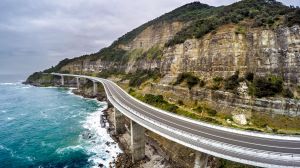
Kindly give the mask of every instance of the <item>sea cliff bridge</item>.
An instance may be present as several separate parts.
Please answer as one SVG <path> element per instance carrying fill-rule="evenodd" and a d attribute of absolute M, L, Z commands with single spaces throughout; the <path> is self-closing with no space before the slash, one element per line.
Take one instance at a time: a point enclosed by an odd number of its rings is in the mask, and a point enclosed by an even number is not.
<path fill-rule="evenodd" d="M 140 101 L 128 94 L 116 84 L 110 80 L 89 76 L 68 74 L 52 73 L 50 74 L 61 77 L 61 85 L 64 85 L 64 76 L 73 77 L 77 79 L 77 88 L 80 84 L 79 79 L 84 78 L 93 81 L 94 91 L 95 95 L 97 92 L 97 86 L 100 82 L 104 87 L 109 102 L 114 106 L 115 120 L 115 132 L 119 134 L 125 130 L 124 120 L 124 116 L 128 117 L 131 121 L 131 141 L 132 161 L 134 162 L 144 158 L 145 152 L 145 138 L 144 136 L 145 128 L 154 132 L 168 139 L 193 149 L 196 151 L 195 163 L 195 167 L 200 168 L 206 167 L 208 155 L 211 155 L 237 162 L 262 167 L 269 167 L 300 168 L 300 136 L 295 136 L 273 135 L 227 128 L 197 121 L 173 114 L 156 108 Z"/>

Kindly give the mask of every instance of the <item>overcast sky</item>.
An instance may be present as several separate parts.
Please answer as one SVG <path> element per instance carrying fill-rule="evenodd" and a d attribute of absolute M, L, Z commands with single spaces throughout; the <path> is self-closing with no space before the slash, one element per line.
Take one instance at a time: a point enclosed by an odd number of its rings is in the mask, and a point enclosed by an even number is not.
<path fill-rule="evenodd" d="M 184 0 L 0 0 L 0 75 L 7 74 L 29 74 L 35 71 L 40 71 L 58 63 L 61 59 L 69 58 L 99 51 L 102 48 L 109 45 L 120 36 L 138 26 L 165 13 L 185 4 L 194 1 Z M 201 0 L 201 2 L 214 6 L 227 5 L 237 1 L 238 0 Z M 280 0 L 288 5 L 300 6 L 300 0 Z"/>

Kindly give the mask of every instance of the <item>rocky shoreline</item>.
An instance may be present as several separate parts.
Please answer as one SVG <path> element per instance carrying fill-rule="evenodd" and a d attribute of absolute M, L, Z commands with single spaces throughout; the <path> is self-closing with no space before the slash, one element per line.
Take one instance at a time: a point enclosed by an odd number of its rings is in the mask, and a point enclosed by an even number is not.
<path fill-rule="evenodd" d="M 111 168 L 115 167 L 118 168 L 150 168 L 155 167 L 160 168 L 164 168 L 179 167 L 167 159 L 164 158 L 169 158 L 165 152 L 160 148 L 158 143 L 155 142 L 155 140 L 146 135 L 146 145 L 145 158 L 137 163 L 132 163 L 130 151 L 130 134 L 128 131 L 121 135 L 116 135 L 114 131 L 113 114 L 113 107 L 108 101 L 108 108 L 106 109 L 107 115 L 108 124 L 107 131 L 114 141 L 118 144 L 120 148 L 124 153 L 120 153 L 109 166 Z M 73 89 L 72 91 L 74 94 L 82 96 L 86 98 L 95 98 L 99 101 L 107 101 L 105 93 L 99 93 L 95 96 L 87 92 L 81 90 Z M 104 167 L 101 163 L 98 167 Z M 110 145 L 109 143 L 105 145 Z"/>

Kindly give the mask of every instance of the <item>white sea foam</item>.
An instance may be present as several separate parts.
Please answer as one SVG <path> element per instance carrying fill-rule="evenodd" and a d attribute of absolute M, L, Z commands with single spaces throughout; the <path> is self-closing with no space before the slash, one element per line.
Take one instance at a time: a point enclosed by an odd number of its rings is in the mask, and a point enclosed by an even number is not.
<path fill-rule="evenodd" d="M 16 118 L 12 117 L 7 117 L 7 120 L 14 120 Z"/>
<path fill-rule="evenodd" d="M 51 86 L 41 86 L 40 88 L 53 89 L 59 88 L 61 87 Z"/>
<path fill-rule="evenodd" d="M 84 148 L 80 145 L 76 145 L 74 146 L 70 146 L 62 148 L 58 148 L 56 151 L 56 153 L 61 154 L 63 154 L 76 151 L 84 150 Z"/>
<path fill-rule="evenodd" d="M 100 121 L 100 114 L 101 116 L 103 110 L 107 108 L 107 105 L 104 106 L 97 111 L 89 115 L 83 124 L 83 127 L 88 130 L 89 134 L 90 133 L 91 137 L 85 140 L 82 136 L 80 140 L 84 141 L 84 145 L 86 152 L 92 156 L 89 158 L 89 162 L 91 162 L 94 166 L 91 167 L 97 167 L 100 163 L 104 165 L 105 167 L 109 167 L 109 163 L 113 161 L 117 156 L 118 154 L 122 152 L 121 150 L 107 132 L 106 128 L 101 128 Z M 110 145 L 107 145 L 106 142 L 110 142 Z"/>
<path fill-rule="evenodd" d="M 68 92 L 66 93 L 74 95 L 74 94 L 75 93 L 71 92 L 77 88 L 74 88 L 70 87 L 69 89 L 68 87 Z"/>
<path fill-rule="evenodd" d="M 51 143 L 47 143 L 43 141 L 42 140 L 41 145 L 42 147 L 46 147 L 53 148 L 55 146 Z"/>
<path fill-rule="evenodd" d="M 67 93 L 68 94 L 73 95 L 77 97 L 79 97 L 83 99 L 87 99 L 92 100 L 94 99 L 88 98 L 86 98 L 80 95 L 74 94 L 73 91 L 74 90 L 77 88 L 67 88 L 69 89 Z M 95 98 L 95 100 L 96 100 L 96 99 Z"/>
<path fill-rule="evenodd" d="M 7 148 L 2 145 L 0 145 L 0 150 L 6 150 Z"/>
<path fill-rule="evenodd" d="M 48 118 L 48 114 L 43 111 L 40 112 L 40 113 L 43 118 Z"/>
<path fill-rule="evenodd" d="M 0 145 L 0 150 L 3 150 L 8 152 L 11 156 L 11 157 L 16 158 L 22 160 L 26 159 L 27 160 L 31 162 L 36 159 L 33 157 L 28 156 L 24 157 L 21 156 L 16 154 L 16 152 L 11 149 L 6 147 L 2 145 Z"/>
<path fill-rule="evenodd" d="M 20 88 L 25 89 L 32 88 L 32 86 L 28 85 L 27 85 Z"/>
<path fill-rule="evenodd" d="M 3 150 L 7 151 L 8 152 L 9 152 L 12 157 L 16 157 L 15 156 L 14 152 L 15 153 L 13 150 L 2 145 L 0 145 L 0 149 Z M 17 156 L 17 158 L 18 158 L 18 157 Z"/>
<path fill-rule="evenodd" d="M 18 83 L 0 83 L 0 85 L 16 85 L 20 83 Z"/>
<path fill-rule="evenodd" d="M 26 156 L 25 158 L 30 162 L 34 161 L 35 159 L 35 157 Z"/>

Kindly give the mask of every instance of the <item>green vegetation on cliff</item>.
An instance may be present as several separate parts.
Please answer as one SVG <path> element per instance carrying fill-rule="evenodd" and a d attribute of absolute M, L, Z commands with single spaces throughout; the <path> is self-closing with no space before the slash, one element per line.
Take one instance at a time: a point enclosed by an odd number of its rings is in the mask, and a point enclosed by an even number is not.
<path fill-rule="evenodd" d="M 139 70 L 135 73 L 130 73 L 126 74 L 123 78 L 123 80 L 129 80 L 129 86 L 134 87 L 138 87 L 143 83 L 148 80 L 151 79 L 155 80 L 161 77 L 161 75 L 159 69 L 155 69 L 151 70 Z"/>
<path fill-rule="evenodd" d="M 60 72 L 62 71 L 60 71 L 62 67 L 69 63 L 73 61 L 73 59 L 69 59 L 67 58 L 61 61 L 55 66 L 53 68 L 53 66 L 50 68 L 43 71 L 45 73 Z"/>
<path fill-rule="evenodd" d="M 283 82 L 282 78 L 275 76 L 271 76 L 267 77 L 259 77 L 255 78 L 253 84 L 255 88 L 254 93 L 255 96 L 260 98 L 263 97 L 273 96 L 278 93 L 281 93 L 283 89 Z"/>
<path fill-rule="evenodd" d="M 150 26 L 160 25 L 164 23 L 171 23 L 177 21 L 184 24 L 184 28 L 180 31 L 164 45 L 167 47 L 182 43 L 186 40 L 192 38 L 199 38 L 210 32 L 212 32 L 221 26 L 229 23 L 238 24 L 243 20 L 248 19 L 253 21 L 252 26 L 257 27 L 272 28 L 282 26 L 291 26 L 295 24 L 300 24 L 300 9 L 297 7 L 289 7 L 285 6 L 281 3 L 274 0 L 243 0 L 228 6 L 213 7 L 199 2 L 195 2 L 187 4 L 146 23 L 135 29 L 127 33 L 114 42 L 111 46 L 102 49 L 98 52 L 91 54 L 78 57 L 71 59 L 63 59 L 59 64 L 44 71 L 47 73 L 61 71 L 61 68 L 70 63 L 75 62 L 83 65 L 83 60 L 95 61 L 101 59 L 101 61 L 106 61 L 111 63 L 116 67 L 126 64 L 130 59 L 130 55 L 128 51 L 120 48 L 120 45 L 126 45 L 131 42 L 143 31 Z M 139 59 L 161 59 L 163 48 L 158 48 L 155 46 L 137 57 Z M 244 27 L 240 26 L 235 32 L 243 34 L 246 33 Z"/>
<path fill-rule="evenodd" d="M 171 103 L 164 99 L 165 98 L 161 95 L 146 94 L 144 95 L 140 94 L 140 92 L 131 88 L 129 90 L 129 94 L 148 104 L 152 105 L 158 108 L 183 116 L 197 120 L 200 120 L 205 122 L 212 123 L 217 125 L 221 125 L 222 123 L 214 118 L 217 114 L 217 111 L 210 108 L 206 106 L 199 106 L 191 111 L 183 108 L 184 105 L 179 106 L 173 103 Z"/>
<path fill-rule="evenodd" d="M 199 2 L 194 2 L 185 5 L 176 9 L 157 18 L 144 24 L 137 28 L 127 33 L 112 44 L 112 46 L 116 46 L 120 44 L 126 44 L 130 42 L 140 33 L 149 26 L 154 25 L 156 25 L 165 22 L 171 22 L 178 21 L 187 22 L 195 19 L 202 16 L 203 15 L 208 16 L 209 14 L 208 10 L 212 8 L 214 8 L 210 6 Z"/>
<path fill-rule="evenodd" d="M 190 73 L 183 73 L 179 74 L 174 84 L 175 85 L 182 84 L 180 83 L 186 82 L 187 85 L 190 90 L 193 86 L 194 86 L 198 84 L 203 85 L 204 85 L 199 78 Z"/>
<path fill-rule="evenodd" d="M 200 15 L 192 20 L 191 24 L 176 34 L 174 38 L 169 41 L 166 45 L 168 47 L 181 43 L 188 39 L 195 38 L 199 38 L 223 25 L 231 23 L 236 24 L 245 19 L 253 19 L 254 21 L 252 27 L 269 27 L 283 25 L 291 26 L 295 24 L 300 24 L 300 8 L 288 7 L 281 3 L 274 0 L 243 0 L 228 6 L 223 6 L 216 8 L 210 8 L 204 15 Z M 282 23 L 278 21 L 283 18 Z M 242 32 L 242 29 L 238 29 L 240 30 L 236 32 Z"/>

